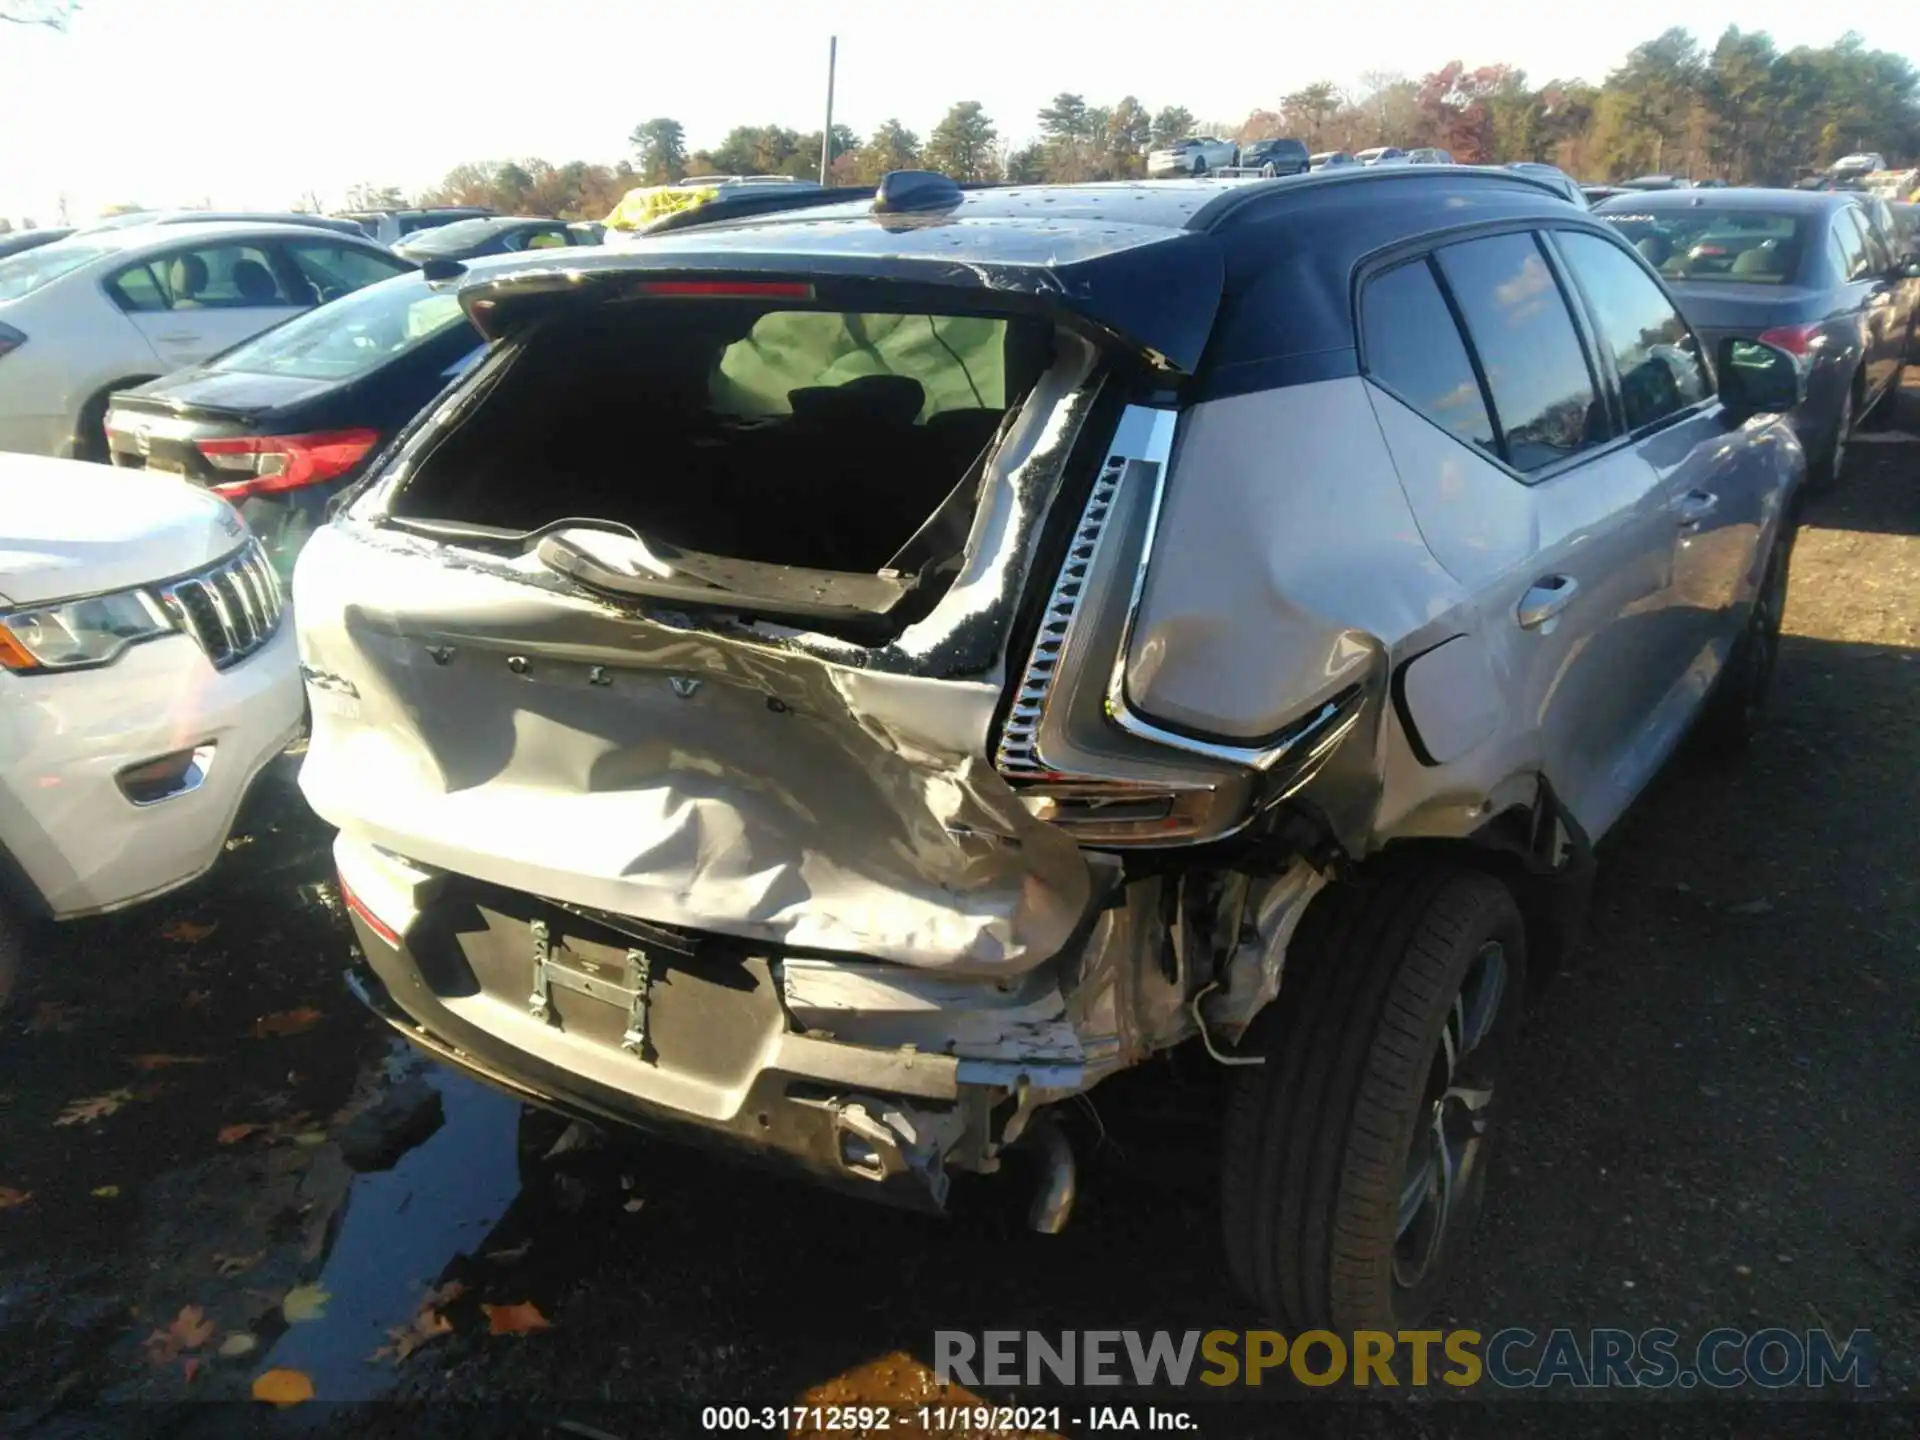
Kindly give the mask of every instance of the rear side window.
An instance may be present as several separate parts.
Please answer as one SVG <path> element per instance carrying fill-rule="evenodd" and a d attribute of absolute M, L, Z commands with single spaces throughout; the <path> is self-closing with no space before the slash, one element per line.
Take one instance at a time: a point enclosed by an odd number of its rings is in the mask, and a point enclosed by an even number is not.
<path fill-rule="evenodd" d="M 1836 264 L 1845 278 L 1850 281 L 1862 280 L 1870 274 L 1871 264 L 1862 227 L 1856 222 L 1853 210 L 1849 208 L 1833 217 L 1831 232 Z"/>
<path fill-rule="evenodd" d="M 1555 241 L 1594 315 L 1601 345 L 1611 354 L 1619 381 L 1628 428 L 1636 430 L 1706 400 L 1712 390 L 1695 336 L 1658 286 L 1618 247 L 1598 237 L 1572 232 L 1557 233 Z"/>
<path fill-rule="evenodd" d="M 1450 311 L 1426 259 L 1385 272 L 1368 283 L 1362 301 L 1362 329 L 1368 373 L 1423 415 L 1465 442 L 1497 455 L 1493 429 L 1473 366 Z"/>
<path fill-rule="evenodd" d="M 1547 259 L 1532 234 L 1506 234 L 1449 245 L 1436 252 L 1436 258 L 1462 314 L 1469 337 L 1479 357 L 1505 441 L 1508 463 L 1521 472 L 1536 472 L 1608 439 L 1608 423 L 1574 322 Z"/>
<path fill-rule="evenodd" d="M 412 269 L 404 262 L 346 243 L 320 240 L 310 241 L 301 240 L 286 244 L 285 248 L 303 277 L 313 288 L 319 301 L 323 303 Z M 312 303 L 303 298 L 301 303 Z"/>

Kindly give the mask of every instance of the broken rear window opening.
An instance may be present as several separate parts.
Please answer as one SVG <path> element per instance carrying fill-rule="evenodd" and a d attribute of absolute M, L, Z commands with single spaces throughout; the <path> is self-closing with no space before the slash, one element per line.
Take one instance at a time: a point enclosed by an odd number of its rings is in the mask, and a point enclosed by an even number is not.
<path fill-rule="evenodd" d="M 523 535 L 581 516 L 631 527 L 647 544 L 759 564 L 851 573 L 909 572 L 951 557 L 927 552 L 935 531 L 957 549 L 980 484 L 976 466 L 1051 358 L 1051 327 L 1033 321 L 981 316 L 842 312 L 770 307 L 764 300 L 643 300 L 555 314 L 532 330 L 465 419 L 430 452 L 392 500 L 390 516 Z"/>

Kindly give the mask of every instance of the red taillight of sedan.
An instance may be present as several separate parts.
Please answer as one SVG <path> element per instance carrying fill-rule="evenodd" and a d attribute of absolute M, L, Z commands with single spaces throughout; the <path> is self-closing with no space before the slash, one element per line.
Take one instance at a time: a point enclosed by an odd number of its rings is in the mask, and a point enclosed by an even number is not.
<path fill-rule="evenodd" d="M 1818 342 L 1822 331 L 1819 323 L 1778 327 L 1764 331 L 1758 338 L 1760 342 L 1771 345 L 1798 356 L 1806 356 Z"/>
<path fill-rule="evenodd" d="M 199 439 L 194 442 L 210 464 L 220 470 L 244 473 L 248 478 L 217 482 L 209 488 L 232 503 L 262 495 L 291 490 L 337 478 L 361 462 L 379 441 L 379 433 L 370 428 L 283 436 L 257 436 Z"/>

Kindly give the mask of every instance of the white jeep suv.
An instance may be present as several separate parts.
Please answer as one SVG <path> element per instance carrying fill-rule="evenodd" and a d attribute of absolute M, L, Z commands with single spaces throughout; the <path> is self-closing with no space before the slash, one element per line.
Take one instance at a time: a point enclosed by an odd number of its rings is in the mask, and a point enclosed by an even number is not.
<path fill-rule="evenodd" d="M 0 1002 L 12 986 L 24 918 L 62 919 L 111 910 L 177 887 L 205 872 L 220 854 L 251 782 L 300 730 L 304 710 L 292 632 L 273 570 L 229 503 L 185 482 L 66 460 L 0 454 Z"/>

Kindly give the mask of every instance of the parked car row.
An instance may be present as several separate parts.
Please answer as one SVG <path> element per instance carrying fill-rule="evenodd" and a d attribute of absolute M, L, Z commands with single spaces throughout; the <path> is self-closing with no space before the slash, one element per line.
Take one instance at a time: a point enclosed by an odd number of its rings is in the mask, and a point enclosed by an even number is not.
<path fill-rule="evenodd" d="M 1618 194 L 1595 206 L 1595 213 L 1615 225 L 1662 276 L 1697 333 L 1711 344 L 1730 338 L 1763 341 L 1799 356 L 1808 376 L 1808 397 L 1794 412 L 1794 423 L 1818 477 L 1829 481 L 1840 477 L 1854 428 L 1895 393 L 1911 350 L 1920 302 L 1920 256 L 1889 205 L 1873 195 L 1846 192 L 1745 189 L 1681 189 Z"/>

